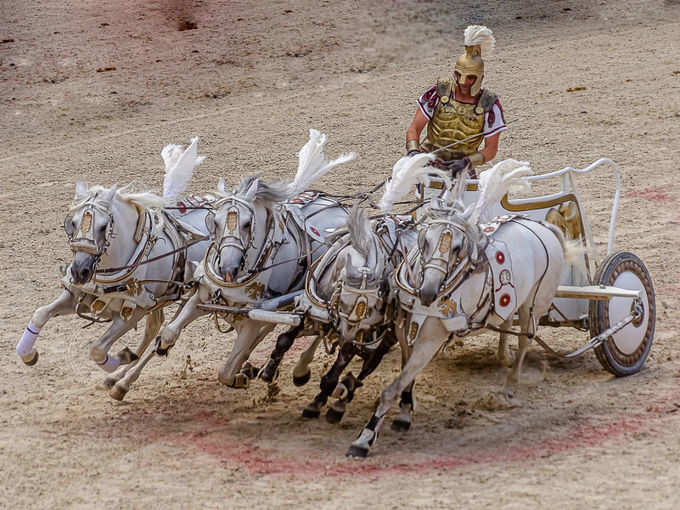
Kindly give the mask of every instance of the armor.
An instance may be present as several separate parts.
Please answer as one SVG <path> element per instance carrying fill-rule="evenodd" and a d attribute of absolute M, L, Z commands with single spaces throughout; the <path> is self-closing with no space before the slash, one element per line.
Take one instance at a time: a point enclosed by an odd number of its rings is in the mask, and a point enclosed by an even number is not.
<path fill-rule="evenodd" d="M 427 126 L 427 136 L 421 146 L 422 150 L 429 152 L 437 150 L 437 156 L 441 159 L 447 161 L 473 155 L 478 149 L 483 139 L 484 121 L 485 113 L 491 109 L 497 98 L 491 91 L 484 90 L 476 104 L 461 103 L 453 100 L 452 87 L 452 81 L 448 78 L 441 78 L 437 85 L 437 90 L 440 100 Z M 453 145 L 449 149 L 438 150 L 449 145 Z"/>

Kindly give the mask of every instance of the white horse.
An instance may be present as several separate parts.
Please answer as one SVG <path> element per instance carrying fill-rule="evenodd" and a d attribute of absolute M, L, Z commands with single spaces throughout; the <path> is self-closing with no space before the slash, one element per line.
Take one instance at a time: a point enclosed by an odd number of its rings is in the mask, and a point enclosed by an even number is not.
<path fill-rule="evenodd" d="M 327 373 L 321 378 L 320 391 L 303 410 L 303 417 L 316 419 L 332 394 L 338 399 L 327 409 L 326 420 L 337 424 L 343 417 L 346 404 L 353 399 L 355 390 L 362 385 L 362 381 L 373 372 L 384 356 L 396 342 L 392 328 L 391 300 L 388 277 L 402 258 L 403 250 L 416 242 L 411 218 L 382 217 L 370 222 L 362 209 L 355 207 L 349 217 L 346 230 L 339 231 L 335 242 L 307 274 L 305 292 L 298 300 L 296 311 L 305 315 L 305 320 L 279 336 L 269 359 L 260 372 L 259 377 L 271 383 L 277 374 L 279 364 L 297 337 L 314 335 L 318 337 L 302 355 L 293 372 L 293 380 L 296 385 L 306 384 L 311 374 L 309 364 L 321 339 L 325 338 L 333 350 L 338 349 L 336 360 Z M 365 360 L 357 378 L 350 372 L 339 382 L 341 374 L 356 354 Z"/>
<path fill-rule="evenodd" d="M 121 366 L 135 362 L 156 335 L 163 322 L 163 308 L 180 297 L 184 289 L 187 263 L 201 259 L 208 245 L 206 228 L 204 224 L 205 211 L 194 211 L 181 217 L 162 207 L 183 192 L 193 173 L 194 167 L 204 159 L 197 156 L 197 138 L 186 148 L 170 144 L 161 151 L 166 167 L 163 197 L 148 193 L 126 193 L 115 185 L 109 189 L 99 186 L 89 187 L 80 181 L 76 185 L 75 202 L 66 218 L 64 225 L 74 257 L 62 281 L 64 290 L 54 302 L 37 309 L 16 348 L 17 353 L 28 366 L 38 361 L 38 352 L 34 347 L 38 334 L 51 317 L 73 313 L 88 314 L 93 321 L 111 321 L 111 325 L 90 350 L 90 356 L 105 372 L 113 372 Z M 145 316 L 147 320 L 144 336 L 135 353 L 126 348 L 117 355 L 110 355 L 109 351 L 115 341 L 131 329 Z M 125 368 L 106 380 L 107 386 L 113 386 L 124 374 Z"/>
<path fill-rule="evenodd" d="M 415 379 L 447 341 L 489 328 L 509 332 L 516 312 L 519 316 L 519 351 L 507 380 L 519 381 L 521 366 L 538 319 L 548 312 L 559 283 L 564 264 L 565 245 L 561 232 L 552 225 L 519 217 L 497 218 L 490 224 L 478 223 L 488 205 L 502 196 L 514 177 L 524 175 L 528 168 L 509 159 L 494 166 L 485 177 L 480 176 L 482 189 L 478 203 L 466 209 L 462 203 L 465 181 L 460 177 L 455 185 L 453 205 L 444 198 L 433 202 L 418 238 L 418 249 L 395 272 L 395 281 L 403 316 L 398 319 L 396 332 L 401 344 L 410 348 L 408 359 L 400 374 L 383 392 L 374 414 L 347 452 L 349 456 L 365 457 L 376 440 L 386 414 L 396 399 Z M 499 350 L 501 357 L 507 359 L 507 333 L 503 333 Z"/>
<path fill-rule="evenodd" d="M 350 153 L 328 162 L 323 152 L 328 137 L 312 129 L 309 140 L 299 153 L 298 170 L 294 181 L 268 184 L 255 177 L 245 178 L 236 190 L 229 192 L 221 180 L 213 212 L 206 219 L 213 241 L 194 276 L 200 285 L 175 318 L 160 331 L 158 352 L 162 354 L 174 345 L 185 326 L 199 317 L 214 312 L 208 305 L 226 306 L 229 312 L 220 312 L 238 333 L 227 361 L 218 374 L 219 381 L 230 387 L 244 388 L 257 372 L 254 367 L 244 366 L 252 351 L 274 326 L 273 322 L 249 319 L 247 312 L 266 304 L 270 310 L 289 304 L 302 288 L 307 269 L 326 249 L 325 238 L 346 222 L 347 212 L 339 203 L 319 193 L 302 193 L 307 187 L 336 166 L 353 160 L 357 155 Z M 140 368 L 153 354 L 149 353 L 140 362 Z"/>

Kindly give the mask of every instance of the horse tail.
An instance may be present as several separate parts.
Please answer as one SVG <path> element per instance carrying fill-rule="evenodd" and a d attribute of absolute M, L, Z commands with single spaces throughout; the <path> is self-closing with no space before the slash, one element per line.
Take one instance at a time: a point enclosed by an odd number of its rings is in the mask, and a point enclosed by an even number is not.
<path fill-rule="evenodd" d="M 542 222 L 558 239 L 562 248 L 563 256 L 566 264 L 573 266 L 585 274 L 586 272 L 584 256 L 587 250 L 583 244 L 576 240 L 570 240 L 566 239 L 563 231 L 558 227 L 548 222 Z"/>

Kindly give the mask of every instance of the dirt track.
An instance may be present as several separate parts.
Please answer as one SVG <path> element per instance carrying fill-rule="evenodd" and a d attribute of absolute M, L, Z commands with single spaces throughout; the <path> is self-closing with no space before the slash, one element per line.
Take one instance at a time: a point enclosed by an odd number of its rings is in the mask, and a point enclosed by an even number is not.
<path fill-rule="evenodd" d="M 680 186 L 675 175 L 680 157 L 680 5 L 670 1 L 460 2 L 456 9 L 436 1 L 393 1 L 369 8 L 357 1 L 256 3 L 216 1 L 97 2 L 39 0 L 32 2 L 3 2 L 0 11 L 0 175 L 3 181 L 0 244 L 2 388 L 0 395 L 0 508 L 162 508 L 211 507 L 418 508 L 445 507 L 676 508 L 680 451 L 680 416 L 679 278 L 674 262 L 680 239 Z M 418 381 L 419 406 L 413 429 L 403 436 L 386 429 L 367 461 L 346 461 L 344 454 L 384 384 L 396 374 L 399 353 L 394 353 L 359 393 L 340 426 L 302 420 L 300 410 L 313 397 L 327 357 L 314 362 L 312 383 L 300 390 L 290 383 L 291 356 L 284 362 L 279 395 L 270 399 L 262 383 L 241 392 L 223 388 L 215 375 L 230 348 L 232 337 L 219 335 L 208 320 L 192 324 L 168 358 L 151 364 L 123 403 L 114 402 L 98 386 L 104 375 L 88 358 L 88 343 L 104 330 L 69 318 L 56 318 L 43 329 L 37 345 L 42 355 L 36 367 L 24 367 L 13 350 L 34 309 L 57 296 L 58 266 L 68 264 L 70 253 L 61 226 L 77 178 L 105 185 L 135 181 L 137 189 L 160 189 L 162 182 L 161 146 L 201 136 L 200 152 L 209 156 L 192 183 L 192 191 L 212 191 L 221 175 L 233 184 L 243 175 L 258 173 L 269 179 L 294 175 L 297 152 L 311 126 L 329 134 L 328 155 L 355 150 L 361 159 L 321 182 L 323 190 L 344 191 L 369 187 L 387 175 L 403 147 L 403 134 L 413 114 L 415 97 L 449 69 L 460 50 L 463 28 L 480 21 L 496 31 L 497 53 L 487 60 L 486 84 L 500 95 L 510 129 L 502 137 L 499 158 L 527 159 L 538 172 L 584 166 L 605 155 L 618 163 L 624 175 L 615 246 L 641 256 L 654 278 L 657 309 L 656 343 L 642 373 L 625 379 L 613 379 L 590 354 L 569 363 L 548 361 L 536 346 L 531 350 L 527 379 L 508 410 L 486 405 L 489 395 L 500 387 L 506 372 L 493 361 L 494 337 L 482 336 L 442 354 Z M 605 171 L 578 180 L 596 238 L 605 248 L 614 180 Z M 587 338 L 576 330 L 546 330 L 542 336 L 560 350 L 578 346 Z M 269 343 L 254 354 L 255 362 L 264 361 Z"/>

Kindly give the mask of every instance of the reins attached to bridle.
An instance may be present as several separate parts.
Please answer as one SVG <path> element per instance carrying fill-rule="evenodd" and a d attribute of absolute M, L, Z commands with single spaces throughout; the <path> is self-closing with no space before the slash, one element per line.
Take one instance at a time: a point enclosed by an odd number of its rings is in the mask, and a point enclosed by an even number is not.
<path fill-rule="evenodd" d="M 186 250 L 192 246 L 198 243 L 205 241 L 204 239 L 195 239 L 183 246 L 149 259 L 134 264 L 112 268 L 108 268 L 96 271 L 96 273 L 101 274 L 110 274 L 118 272 L 129 269 L 135 269 L 140 266 L 153 262 L 182 251 Z"/>

